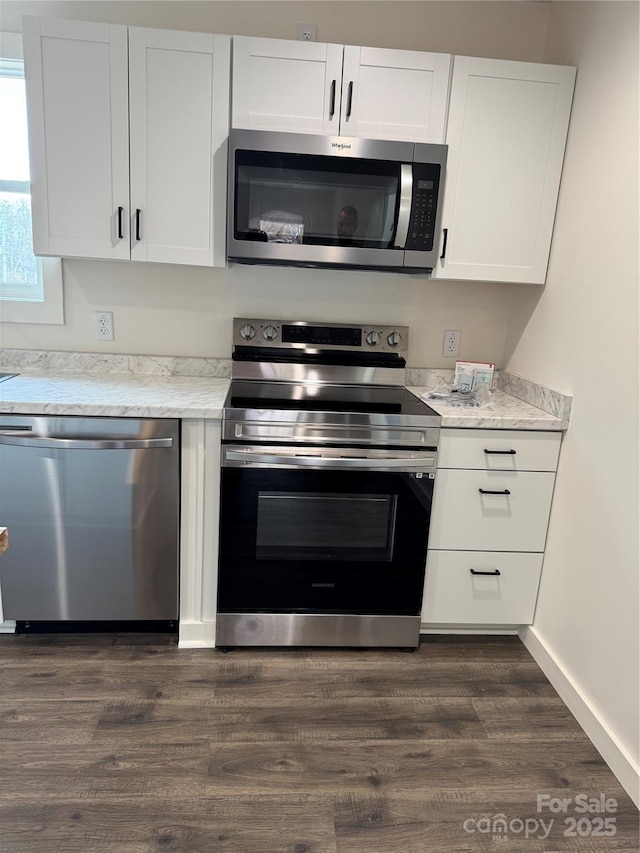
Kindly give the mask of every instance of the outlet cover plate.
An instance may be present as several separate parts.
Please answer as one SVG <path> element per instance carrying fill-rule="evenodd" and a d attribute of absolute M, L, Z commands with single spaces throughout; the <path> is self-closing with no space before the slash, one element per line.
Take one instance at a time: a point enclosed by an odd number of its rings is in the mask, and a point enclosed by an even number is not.
<path fill-rule="evenodd" d="M 94 312 L 95 332 L 96 341 L 114 341 L 113 312 L 99 312 Z"/>
<path fill-rule="evenodd" d="M 445 330 L 443 337 L 443 346 L 442 353 L 443 357 L 459 357 L 460 353 L 461 335 L 461 331 L 457 330 Z"/>
<path fill-rule="evenodd" d="M 317 41 L 317 25 L 313 23 L 298 23 L 296 31 L 298 40 L 314 42 Z"/>

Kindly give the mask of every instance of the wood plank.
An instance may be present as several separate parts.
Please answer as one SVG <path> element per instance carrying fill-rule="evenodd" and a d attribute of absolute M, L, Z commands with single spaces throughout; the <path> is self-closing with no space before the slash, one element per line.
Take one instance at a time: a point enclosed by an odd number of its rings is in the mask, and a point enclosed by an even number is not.
<path fill-rule="evenodd" d="M 329 699 L 364 697 L 422 697 L 525 696 L 554 695 L 553 689 L 536 663 L 525 661 L 518 663 L 465 662 L 455 661 L 434 663 L 418 659 L 402 665 L 390 660 L 386 666 L 350 658 L 339 665 L 332 666 L 322 662 L 312 667 L 294 668 L 255 662 L 245 658 L 231 661 L 217 669 L 213 682 L 216 698 L 232 696 L 237 699 L 275 696 L 292 699 L 305 698 Z"/>
<path fill-rule="evenodd" d="M 125 745 L 122 750 L 90 744 L 72 749 L 59 745 L 13 743 L 4 745 L 0 753 L 0 778 L 11 779 L 11 785 L 3 787 L 3 797 L 7 799 L 34 798 L 38 800 L 63 797 L 75 799 L 103 794 L 118 795 L 169 795 L 177 797 L 197 797 L 203 795 L 207 770 L 208 742 L 195 740 L 190 743 L 167 743 L 138 747 Z"/>
<path fill-rule="evenodd" d="M 347 657 L 355 663 L 404 665 L 422 658 L 432 663 L 465 660 L 499 662 L 532 662 L 531 656 L 517 636 L 424 635 L 417 650 L 413 654 L 391 649 L 355 649 L 237 648 L 230 654 L 223 654 L 214 649 L 182 649 L 177 653 L 177 635 L 169 633 L 82 634 L 77 633 L 7 635 L 2 638 L 2 663 L 23 665 L 28 660 L 58 658 L 64 650 L 64 659 L 71 663 L 101 660 L 107 663 L 130 661 L 162 665 L 209 664 L 215 668 L 232 660 L 247 660 L 292 666 L 307 664 L 322 667 L 342 666 Z"/>
<path fill-rule="evenodd" d="M 81 701 L 71 700 L 63 702 L 44 700 L 22 703 L 7 699 L 0 699 L 0 744 L 12 742 L 62 744 L 86 744 L 91 741 L 104 708 L 103 701 Z"/>
<path fill-rule="evenodd" d="M 581 740 L 588 742 L 588 738 L 559 696 L 545 696 L 536 698 L 522 697 L 515 699 L 506 697 L 496 698 L 473 698 L 471 701 L 490 738 L 531 738 L 537 736 L 544 739 Z"/>
<path fill-rule="evenodd" d="M 324 791 L 367 793 L 373 789 L 398 794 L 428 795 L 438 791 L 509 787 L 514 785 L 544 792 L 548 787 L 588 789 L 601 783 L 606 766 L 592 745 L 567 740 L 559 750 L 557 742 L 541 742 L 537 740 L 486 740 L 451 740 L 343 741 L 328 749 L 324 743 L 283 743 L 219 744 L 212 750 L 206 785 L 207 795 L 268 790 L 275 794 L 289 794 L 302 790 L 314 794 Z"/>
<path fill-rule="evenodd" d="M 94 742 L 139 743 L 164 739 L 174 742 L 196 738 L 208 738 L 214 743 L 245 742 L 249 743 L 268 742 L 328 741 L 403 738 L 484 738 L 486 733 L 469 699 L 423 699 L 367 698 L 346 700 L 326 700 L 320 703 L 313 699 L 301 699 L 294 703 L 287 699 L 263 700 L 215 700 L 205 703 L 127 700 L 107 703 L 95 730 Z"/>
<path fill-rule="evenodd" d="M 333 813 L 330 801 L 306 797 L 284 798 L 252 796 L 245 798 L 195 798 L 191 801 L 145 797 L 116 801 L 83 799 L 67 802 L 46 802 L 36 806 L 15 801 L 0 805 L 0 849 L 5 853 L 60 851 L 64 853 L 148 853 L 152 851 L 179 851 L 183 853 L 208 853 L 214 849 L 230 853 L 336 853 L 333 825 Z"/>

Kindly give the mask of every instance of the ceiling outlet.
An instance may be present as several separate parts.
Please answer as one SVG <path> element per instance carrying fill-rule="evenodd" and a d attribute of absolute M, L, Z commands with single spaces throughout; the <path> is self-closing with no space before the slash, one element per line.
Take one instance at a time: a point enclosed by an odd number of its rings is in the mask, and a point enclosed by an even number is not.
<path fill-rule="evenodd" d="M 317 41 L 317 25 L 313 23 L 297 23 L 297 39 L 304 41 Z"/>

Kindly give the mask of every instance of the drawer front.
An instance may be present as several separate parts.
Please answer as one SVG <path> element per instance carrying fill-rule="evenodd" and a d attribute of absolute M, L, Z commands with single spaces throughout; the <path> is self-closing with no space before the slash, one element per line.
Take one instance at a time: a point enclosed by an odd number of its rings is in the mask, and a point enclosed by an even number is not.
<path fill-rule="evenodd" d="M 540 472 L 494 472 L 450 469 L 437 471 L 429 540 L 429 547 L 436 549 L 457 550 L 520 551 L 542 552 L 544 548 L 555 477 L 554 473 Z"/>
<path fill-rule="evenodd" d="M 482 624 L 491 625 L 530 624 L 533 619 L 542 564 L 542 554 L 439 551 L 431 549 L 428 553 L 421 623 L 468 625 Z M 498 575 L 473 575 L 470 570 L 501 573 Z"/>
<path fill-rule="evenodd" d="M 438 464 L 439 468 L 460 468 L 485 470 L 530 471 L 556 471 L 561 441 L 561 432 L 536 432 L 505 430 L 442 429 L 441 433 Z"/>

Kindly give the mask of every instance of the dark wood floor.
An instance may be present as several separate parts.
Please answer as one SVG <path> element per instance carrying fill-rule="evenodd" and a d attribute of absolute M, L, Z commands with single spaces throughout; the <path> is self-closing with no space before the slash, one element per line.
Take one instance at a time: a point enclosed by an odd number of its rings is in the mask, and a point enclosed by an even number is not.
<path fill-rule="evenodd" d="M 0 635 L 0 853 L 210 853 L 466 853 L 470 851 L 548 851 L 638 851 L 638 817 L 634 806 L 517 638 L 428 638 L 414 655 L 394 651 L 294 650 L 278 651 L 239 650 L 227 655 L 211 650 L 178 650 L 172 636 Z M 614 814 L 576 813 L 575 796 L 616 798 Z M 565 813 L 537 812 L 537 794 L 572 799 Z"/>

